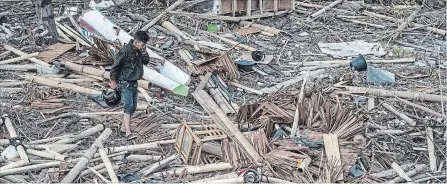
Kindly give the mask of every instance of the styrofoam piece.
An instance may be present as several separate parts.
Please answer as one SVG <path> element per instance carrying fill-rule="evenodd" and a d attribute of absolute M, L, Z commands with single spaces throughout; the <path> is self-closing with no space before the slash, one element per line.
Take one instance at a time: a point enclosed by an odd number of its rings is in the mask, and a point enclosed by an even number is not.
<path fill-rule="evenodd" d="M 110 41 L 118 41 L 122 45 L 128 43 L 133 37 L 118 26 L 109 20 L 97 10 L 91 10 L 84 13 L 80 18 L 80 23 L 87 31 L 97 35 L 103 36 L 106 39 Z M 148 48 L 146 49 L 150 57 L 162 60 L 166 60 L 164 58 Z"/>
<path fill-rule="evenodd" d="M 165 61 L 164 65 L 161 67 L 160 72 L 163 75 L 181 84 L 187 85 L 190 83 L 190 79 L 189 75 L 184 72 L 180 69 L 171 63 L 172 62 Z"/>
<path fill-rule="evenodd" d="M 7 160 L 11 160 L 19 157 L 19 155 L 15 147 L 16 146 L 10 145 L 1 153 L 1 156 L 7 159 Z"/>
<path fill-rule="evenodd" d="M 146 48 L 149 55 L 149 57 L 159 59 L 165 61 L 165 65 L 161 69 L 161 74 L 156 71 L 145 66 L 144 69 L 143 79 L 147 80 L 152 83 L 171 91 L 177 94 L 187 96 L 189 88 L 184 84 L 188 84 L 191 79 L 189 75 L 171 63 L 167 61 L 161 56 L 154 52 L 148 48 Z M 81 34 L 85 37 L 91 39 L 91 34 L 99 35 L 110 41 L 118 42 L 122 45 L 129 42 L 133 37 L 113 23 L 104 16 L 97 10 L 91 10 L 84 13 L 80 18 L 80 23 L 85 29 Z"/>
<path fill-rule="evenodd" d="M 93 0 L 91 0 L 89 4 L 89 7 L 95 9 L 106 9 L 110 7 L 115 5 L 113 1 L 109 0 L 103 0 L 99 3 L 97 3 Z"/>
<path fill-rule="evenodd" d="M 144 69 L 143 79 L 147 80 L 156 85 L 169 90 L 175 94 L 186 96 L 188 95 L 189 88 L 186 86 L 172 80 L 152 69 L 145 66 Z"/>

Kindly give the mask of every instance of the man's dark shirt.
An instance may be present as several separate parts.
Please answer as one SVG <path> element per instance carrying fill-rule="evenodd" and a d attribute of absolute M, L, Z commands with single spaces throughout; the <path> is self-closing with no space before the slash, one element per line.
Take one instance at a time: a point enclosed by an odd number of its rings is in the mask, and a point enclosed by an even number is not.
<path fill-rule="evenodd" d="M 136 81 L 141 79 L 143 75 L 143 64 L 145 65 L 149 63 L 149 56 L 146 54 L 142 54 L 133 44 L 133 40 L 130 40 L 129 43 L 124 45 L 120 50 L 115 58 L 114 64 L 112 66 L 110 73 L 110 79 L 120 81 Z"/>

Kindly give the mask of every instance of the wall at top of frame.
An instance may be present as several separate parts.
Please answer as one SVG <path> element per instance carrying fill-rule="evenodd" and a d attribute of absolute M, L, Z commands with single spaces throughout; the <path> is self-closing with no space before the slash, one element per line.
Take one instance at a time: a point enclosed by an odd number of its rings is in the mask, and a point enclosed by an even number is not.
<path fill-rule="evenodd" d="M 232 6 L 233 0 L 220 0 L 220 2 L 217 2 L 219 11 L 218 14 L 225 14 L 232 13 Z M 278 11 L 292 9 L 293 4 L 292 0 L 278 0 L 279 5 L 278 6 Z M 274 9 L 274 0 L 263 0 L 263 10 L 266 11 L 273 11 Z M 247 8 L 247 0 L 237 0 L 237 11 L 235 12 L 245 12 Z M 259 10 L 259 0 L 251 0 L 252 2 L 252 11 Z M 216 7 L 216 2 L 215 5 Z"/>

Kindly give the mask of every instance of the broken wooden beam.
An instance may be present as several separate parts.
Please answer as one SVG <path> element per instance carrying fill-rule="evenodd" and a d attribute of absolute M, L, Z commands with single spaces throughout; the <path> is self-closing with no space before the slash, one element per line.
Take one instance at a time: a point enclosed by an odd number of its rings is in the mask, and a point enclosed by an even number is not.
<path fill-rule="evenodd" d="M 427 165 L 423 164 L 419 165 L 418 164 L 415 168 L 415 169 L 409 171 L 404 174 L 405 176 L 412 177 L 419 173 L 423 171 L 427 168 Z M 405 179 L 400 176 L 397 177 L 387 182 L 388 183 L 397 183 L 405 181 Z"/>
<path fill-rule="evenodd" d="M 184 2 L 184 0 L 177 0 L 175 3 L 170 6 L 164 11 L 157 16 L 153 19 L 146 25 L 140 30 L 145 31 L 146 31 L 154 25 L 168 13 L 168 12 L 173 10 Z"/>
<path fill-rule="evenodd" d="M 307 75 L 298 75 L 296 77 L 277 84 L 271 87 L 264 88 L 260 90 L 261 92 L 266 93 L 273 93 L 283 88 L 287 87 L 296 83 L 303 80 L 306 76 Z M 308 71 L 310 77 L 317 75 L 323 72 L 325 70 L 318 70 L 314 71 Z"/>
<path fill-rule="evenodd" d="M 323 137 L 325 152 L 329 163 L 333 163 L 337 166 L 339 167 L 342 165 L 341 160 L 339 145 L 337 135 L 331 134 L 324 134 Z M 343 178 L 343 174 L 342 174 L 336 179 L 338 180 L 342 180 Z"/>

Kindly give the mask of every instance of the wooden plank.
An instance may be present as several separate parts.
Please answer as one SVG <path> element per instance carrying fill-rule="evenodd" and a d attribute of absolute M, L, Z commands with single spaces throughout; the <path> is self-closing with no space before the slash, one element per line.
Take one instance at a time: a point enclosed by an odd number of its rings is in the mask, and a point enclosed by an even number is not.
<path fill-rule="evenodd" d="M 212 72 L 207 72 L 204 77 L 201 81 L 197 87 L 194 92 L 196 92 L 203 89 L 208 81 L 212 75 Z"/>
<path fill-rule="evenodd" d="M 263 95 L 263 92 L 252 88 L 247 87 L 237 83 L 231 82 L 230 83 L 230 84 L 238 88 L 240 88 L 249 92 L 251 92 L 258 95 Z"/>
<path fill-rule="evenodd" d="M 67 44 L 58 43 L 54 44 L 49 46 L 50 47 L 45 48 L 43 52 L 39 53 L 40 54 L 36 57 L 39 59 L 46 62 L 50 62 L 66 52 L 70 50 L 76 46 L 76 44 Z"/>
<path fill-rule="evenodd" d="M 327 156 L 328 162 L 336 163 L 337 166 L 341 166 L 341 158 L 340 153 L 338 140 L 337 135 L 333 134 L 324 134 L 323 137 L 324 144 L 326 156 Z M 343 178 L 343 174 L 341 174 L 339 178 L 336 180 L 342 180 Z"/>
<path fill-rule="evenodd" d="M 273 11 L 276 12 L 278 11 L 278 2 L 279 4 L 278 0 L 274 0 L 274 6 Z"/>
<path fill-rule="evenodd" d="M 206 91 L 202 90 L 192 93 L 192 94 L 196 100 L 220 127 L 220 129 L 225 131 L 228 137 L 230 137 L 239 147 L 243 151 L 249 156 L 253 163 L 260 166 L 261 157 L 247 139 L 237 128 L 233 123 L 219 107 L 211 98 Z"/>
<path fill-rule="evenodd" d="M 236 17 L 237 5 L 237 0 L 233 0 L 233 4 L 232 11 L 233 17 Z"/>
<path fill-rule="evenodd" d="M 246 14 L 247 16 L 251 16 L 252 6 L 252 0 L 248 0 L 246 1 L 247 3 L 247 7 L 246 12 L 247 10 Z"/>

